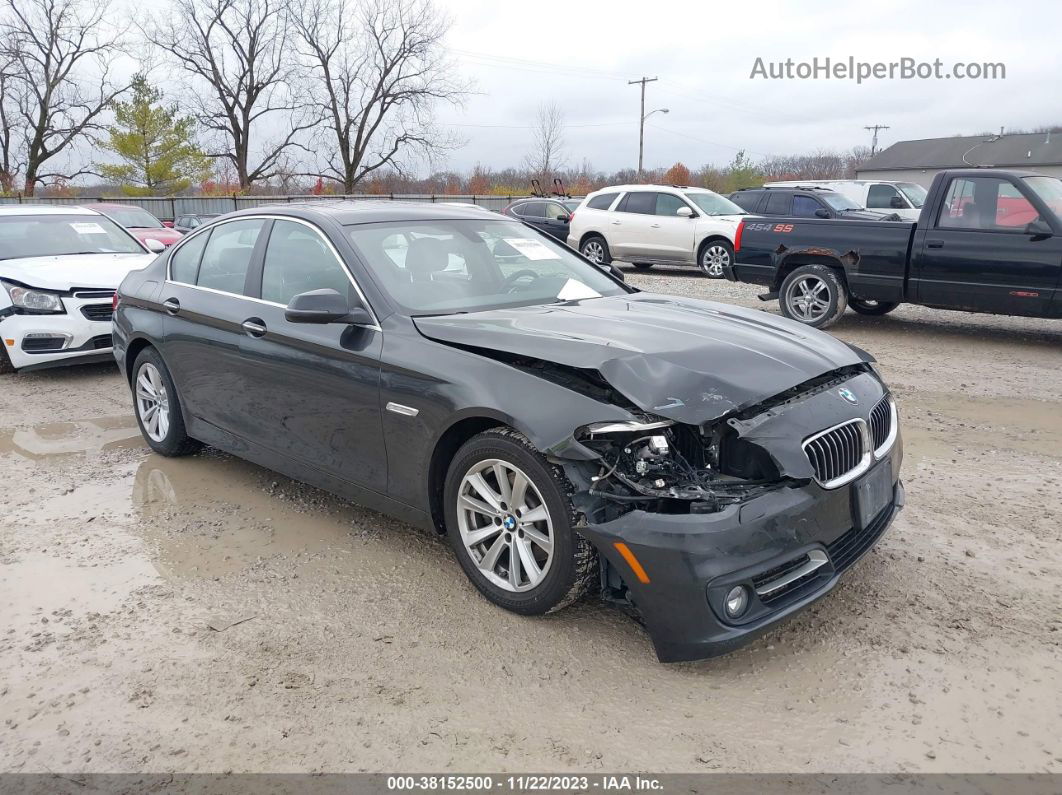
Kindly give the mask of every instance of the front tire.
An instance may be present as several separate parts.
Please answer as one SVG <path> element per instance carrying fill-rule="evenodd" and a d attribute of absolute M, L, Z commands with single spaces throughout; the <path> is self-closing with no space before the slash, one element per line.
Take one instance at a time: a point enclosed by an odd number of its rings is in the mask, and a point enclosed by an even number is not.
<path fill-rule="evenodd" d="M 131 386 L 134 403 L 134 412 L 143 437 L 154 452 L 170 457 L 188 455 L 200 449 L 201 443 L 189 437 L 186 432 L 178 394 L 172 379 L 159 353 L 154 348 L 148 347 L 141 351 L 134 362 Z"/>
<path fill-rule="evenodd" d="M 607 243 L 604 238 L 599 235 L 592 235 L 585 239 L 580 248 L 580 252 L 585 258 L 598 265 L 609 265 L 612 261 L 612 257 Z"/>
<path fill-rule="evenodd" d="M 0 375 L 16 373 L 16 369 L 12 364 L 9 356 L 4 348 L 0 345 Z"/>
<path fill-rule="evenodd" d="M 884 302 L 873 300 L 858 299 L 853 297 L 849 299 L 848 305 L 856 312 L 863 315 L 872 316 L 881 316 L 889 313 L 898 307 L 899 303 Z"/>
<path fill-rule="evenodd" d="M 702 247 L 698 261 L 702 273 L 710 278 L 720 279 L 725 276 L 724 267 L 732 265 L 734 258 L 734 248 L 727 240 L 714 240 L 707 243 Z"/>
<path fill-rule="evenodd" d="M 570 497 L 572 488 L 561 469 L 549 463 L 520 433 L 507 429 L 493 429 L 476 436 L 460 448 L 450 465 L 444 491 L 447 533 L 461 567 L 478 590 L 492 603 L 522 615 L 539 615 L 559 610 L 580 598 L 596 581 L 597 559 L 593 546 L 574 529 L 577 519 Z"/>
<path fill-rule="evenodd" d="M 636 262 L 632 263 L 635 269 L 644 271 L 653 268 L 654 263 Z"/>
<path fill-rule="evenodd" d="M 779 291 L 779 302 L 782 313 L 785 317 L 815 328 L 825 328 L 834 324 L 843 314 L 848 302 L 847 290 L 839 275 L 832 269 L 824 265 L 812 264 L 799 267 L 787 275 Z"/>

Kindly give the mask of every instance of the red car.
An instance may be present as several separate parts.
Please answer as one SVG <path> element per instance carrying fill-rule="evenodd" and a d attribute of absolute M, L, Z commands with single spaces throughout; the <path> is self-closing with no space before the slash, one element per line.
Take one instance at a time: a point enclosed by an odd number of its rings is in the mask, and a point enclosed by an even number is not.
<path fill-rule="evenodd" d="M 82 205 L 106 215 L 125 228 L 142 243 L 154 238 L 167 247 L 171 246 L 183 237 L 181 233 L 170 228 L 165 227 L 162 222 L 150 213 L 138 206 L 113 203 L 98 203 Z"/>

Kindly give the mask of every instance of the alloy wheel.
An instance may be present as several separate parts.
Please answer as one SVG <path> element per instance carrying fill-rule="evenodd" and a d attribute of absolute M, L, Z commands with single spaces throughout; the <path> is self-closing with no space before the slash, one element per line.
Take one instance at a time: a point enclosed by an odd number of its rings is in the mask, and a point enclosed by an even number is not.
<path fill-rule="evenodd" d="M 136 382 L 136 408 L 144 430 L 151 439 L 161 443 L 167 436 L 170 424 L 168 395 L 161 374 L 156 366 L 149 362 L 145 362 L 138 371 Z"/>
<path fill-rule="evenodd" d="M 588 259 L 596 264 L 601 264 L 604 260 L 604 250 L 602 244 L 596 240 L 591 240 L 584 245 L 582 253 Z"/>
<path fill-rule="evenodd" d="M 499 459 L 488 459 L 477 463 L 463 476 L 458 492 L 457 516 L 461 540 L 472 561 L 492 584 L 511 592 L 525 592 L 540 584 L 549 571 L 554 556 L 554 536 L 552 520 L 541 494 L 529 477 L 515 465 Z"/>
<path fill-rule="evenodd" d="M 708 275 L 714 278 L 721 278 L 724 274 L 724 267 L 730 263 L 730 255 L 726 248 L 717 244 L 708 246 L 705 250 L 702 256 L 702 270 Z"/>
<path fill-rule="evenodd" d="M 786 300 L 788 307 L 792 314 L 805 322 L 816 322 L 826 315 L 829 310 L 831 301 L 830 289 L 827 283 L 819 277 L 812 275 L 805 275 L 793 281 L 786 294 Z"/>

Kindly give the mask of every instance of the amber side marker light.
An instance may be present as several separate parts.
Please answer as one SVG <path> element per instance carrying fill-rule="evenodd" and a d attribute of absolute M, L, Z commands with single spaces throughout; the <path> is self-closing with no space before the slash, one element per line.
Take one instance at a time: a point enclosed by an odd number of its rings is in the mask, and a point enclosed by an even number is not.
<path fill-rule="evenodd" d="M 5 343 L 10 347 L 14 347 L 15 343 L 15 339 L 5 339 Z"/>
<path fill-rule="evenodd" d="M 639 581 L 643 584 L 650 584 L 650 579 L 646 572 L 629 547 L 624 542 L 615 542 L 614 546 L 630 567 Z"/>

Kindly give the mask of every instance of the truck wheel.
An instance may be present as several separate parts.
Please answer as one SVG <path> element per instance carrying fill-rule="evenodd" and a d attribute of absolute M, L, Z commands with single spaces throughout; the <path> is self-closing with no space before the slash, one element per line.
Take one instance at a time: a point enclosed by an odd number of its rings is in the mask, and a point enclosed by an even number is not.
<path fill-rule="evenodd" d="M 510 611 L 525 615 L 540 615 L 558 610 L 577 600 L 597 579 L 597 555 L 592 545 L 575 530 L 577 517 L 570 498 L 573 488 L 560 468 L 550 463 L 524 436 L 510 429 L 497 428 L 481 433 L 463 445 L 449 466 L 444 493 L 447 534 L 461 566 L 468 578 L 489 601 Z"/>
<path fill-rule="evenodd" d="M 895 309 L 900 304 L 896 303 L 884 302 L 873 300 L 858 299 L 853 297 L 849 299 L 849 306 L 856 312 L 863 315 L 874 316 L 878 316 L 887 314 Z"/>
<path fill-rule="evenodd" d="M 635 268 L 639 270 L 647 270 L 653 267 L 654 263 L 636 262 L 637 263 L 632 263 Z"/>
<path fill-rule="evenodd" d="M 612 259 L 608 245 L 604 238 L 599 235 L 592 235 L 585 240 L 582 245 L 580 250 L 582 255 L 594 263 L 600 265 L 607 265 L 611 263 Z"/>
<path fill-rule="evenodd" d="M 825 328 L 833 324 L 844 314 L 848 301 L 847 289 L 838 274 L 832 269 L 824 265 L 813 264 L 799 267 L 790 273 L 782 283 L 779 293 L 779 301 L 782 314 L 786 317 L 816 328 Z"/>
<path fill-rule="evenodd" d="M 700 253 L 699 266 L 703 273 L 710 278 L 720 279 L 724 277 L 724 267 L 732 264 L 734 256 L 733 246 L 725 240 L 716 240 L 704 245 Z"/>

